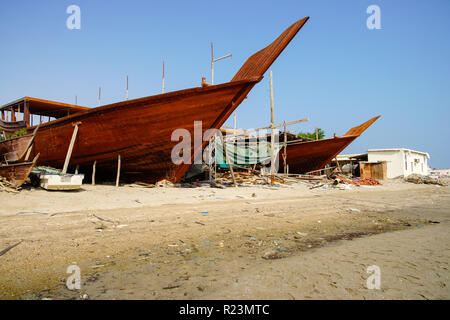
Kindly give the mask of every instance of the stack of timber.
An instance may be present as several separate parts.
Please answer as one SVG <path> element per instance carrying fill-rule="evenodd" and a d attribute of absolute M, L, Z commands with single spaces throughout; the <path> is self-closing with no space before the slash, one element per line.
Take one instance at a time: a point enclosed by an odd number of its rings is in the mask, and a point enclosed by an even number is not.
<path fill-rule="evenodd" d="M 1 176 L 0 177 L 0 191 L 4 191 L 14 193 L 18 192 L 12 183 L 7 179 Z"/>

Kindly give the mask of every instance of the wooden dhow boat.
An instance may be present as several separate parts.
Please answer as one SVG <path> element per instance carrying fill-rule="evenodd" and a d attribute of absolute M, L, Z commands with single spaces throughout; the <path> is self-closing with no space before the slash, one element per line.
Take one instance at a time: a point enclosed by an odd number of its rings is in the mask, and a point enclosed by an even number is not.
<path fill-rule="evenodd" d="M 268 46 L 250 57 L 239 70 L 230 82 L 217 85 L 209 85 L 121 102 L 94 108 L 87 108 L 26 97 L 1 107 L 2 115 L 0 130 L 11 132 L 11 127 L 18 128 L 18 124 L 5 121 L 4 111 L 11 110 L 15 113 L 21 106 L 23 111 L 23 123 L 30 132 L 35 128 L 31 122 L 33 114 L 55 118 L 55 120 L 41 124 L 34 141 L 32 157 L 40 153 L 38 164 L 58 168 L 63 167 L 74 132 L 77 126 L 76 140 L 71 151 L 70 167 L 79 166 L 81 172 L 86 172 L 96 162 L 98 171 L 116 171 L 118 164 L 117 160 L 120 154 L 122 177 L 129 175 L 139 176 L 141 180 L 153 182 L 165 179 L 174 182 L 179 181 L 191 165 L 190 163 L 174 164 L 171 160 L 171 151 L 178 141 L 171 141 L 172 132 L 179 128 L 185 129 L 194 137 L 194 121 L 202 120 L 202 136 L 207 129 L 219 129 L 232 113 L 247 96 L 251 89 L 260 81 L 267 70 L 303 26 L 309 18 L 307 17 L 294 23 Z M 192 139 L 191 162 L 209 142 L 205 140 L 201 145 L 195 147 Z M 10 122 L 17 122 L 15 118 Z"/>
<path fill-rule="evenodd" d="M 22 186 L 26 181 L 30 174 L 36 164 L 40 154 L 37 154 L 32 161 L 28 161 L 11 163 L 6 164 L 0 163 L 0 176 L 4 177 L 11 183 L 13 188 L 18 188 Z"/>
<path fill-rule="evenodd" d="M 39 126 L 37 126 L 32 134 L 0 141 L 0 175 L 8 180 L 14 188 L 19 188 L 26 181 L 37 161 L 39 157 L 39 153 L 34 157 L 33 161 L 29 161 L 29 159 L 36 134 L 38 130 Z"/>
<path fill-rule="evenodd" d="M 334 158 L 359 136 L 381 116 L 377 116 L 358 126 L 351 128 L 344 136 L 334 136 L 333 138 L 310 141 L 296 140 L 292 141 L 288 141 L 286 149 L 286 161 L 289 173 L 302 174 L 313 172 L 322 169 Z M 280 172 L 283 172 L 283 162 L 280 154 Z M 280 153 L 283 153 L 283 149 Z"/>

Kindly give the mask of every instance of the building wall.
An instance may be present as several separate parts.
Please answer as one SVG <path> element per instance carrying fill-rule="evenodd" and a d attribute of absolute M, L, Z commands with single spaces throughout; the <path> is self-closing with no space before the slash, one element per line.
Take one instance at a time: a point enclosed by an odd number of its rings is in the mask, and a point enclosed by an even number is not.
<path fill-rule="evenodd" d="M 403 151 L 400 150 L 396 151 L 368 151 L 368 161 L 370 162 L 387 161 L 387 178 L 394 178 L 404 174 L 403 155 Z"/>
<path fill-rule="evenodd" d="M 412 151 L 406 150 L 388 150 L 384 151 L 368 151 L 368 162 L 383 161 L 387 161 L 387 178 L 394 178 L 400 176 L 407 176 L 414 173 L 414 174 L 427 175 L 428 173 L 428 167 L 427 156 L 423 154 Z"/>

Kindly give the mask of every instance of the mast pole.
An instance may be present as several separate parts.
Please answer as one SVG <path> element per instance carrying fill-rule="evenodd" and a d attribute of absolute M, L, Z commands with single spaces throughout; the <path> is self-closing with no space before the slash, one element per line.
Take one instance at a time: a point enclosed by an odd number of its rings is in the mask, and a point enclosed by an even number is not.
<path fill-rule="evenodd" d="M 213 46 L 213 42 L 211 42 L 211 84 L 214 84 L 214 63 Z"/>
<path fill-rule="evenodd" d="M 274 138 L 275 134 L 274 130 L 274 106 L 273 85 L 273 77 L 272 70 L 270 70 L 270 100 L 271 116 L 271 120 L 270 124 L 271 128 L 271 165 L 270 170 L 271 178 L 271 182 L 272 186 L 274 183 L 275 165 L 274 167 L 275 158 L 275 154 L 274 150 L 275 144 Z"/>
<path fill-rule="evenodd" d="M 163 67 L 162 82 L 162 93 L 166 92 L 165 91 L 165 63 L 163 60 Z"/>

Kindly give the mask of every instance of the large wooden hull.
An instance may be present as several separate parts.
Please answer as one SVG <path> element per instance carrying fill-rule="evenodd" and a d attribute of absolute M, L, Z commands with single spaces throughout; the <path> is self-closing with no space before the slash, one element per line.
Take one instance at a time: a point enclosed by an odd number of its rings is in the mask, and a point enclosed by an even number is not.
<path fill-rule="evenodd" d="M 194 121 L 202 121 L 202 136 L 207 129 L 220 127 L 258 81 L 254 80 L 240 81 L 209 87 L 190 89 L 133 100 L 97 108 L 41 125 L 35 137 L 33 153 L 40 153 L 38 164 L 62 169 L 74 128 L 73 124 L 80 123 L 70 162 L 70 167 L 91 168 L 93 163 L 97 161 L 97 172 L 114 172 L 117 168 L 118 155 L 121 155 L 121 177 L 138 176 L 145 181 L 157 181 L 163 179 L 178 181 L 188 169 L 190 164 L 175 165 L 171 160 L 171 149 L 180 141 L 171 141 L 172 133 L 176 128 L 185 129 L 191 134 L 191 147 L 194 148 Z M 206 145 L 206 140 L 201 147 L 193 150 L 191 160 Z"/>
<path fill-rule="evenodd" d="M 117 168 L 117 158 L 121 155 L 121 177 L 137 177 L 141 180 L 152 181 L 167 179 L 174 182 L 180 180 L 191 165 L 193 159 L 201 152 L 208 142 L 206 138 L 201 145 L 194 146 L 194 121 L 202 121 L 202 136 L 207 129 L 219 129 L 226 120 L 244 99 L 256 83 L 260 81 L 266 71 L 306 22 L 308 17 L 294 23 L 269 45 L 249 58 L 229 83 L 185 90 L 122 102 L 77 113 L 42 125 L 35 138 L 33 153 L 40 153 L 39 164 L 58 168 L 62 168 L 71 139 L 74 125 L 78 123 L 79 130 L 70 160 L 70 167 L 90 168 L 96 160 L 97 172 L 107 171 L 112 179 Z M 171 141 L 172 134 L 175 129 L 185 129 L 191 134 L 191 163 L 174 164 L 171 159 L 171 151 L 178 141 Z"/>
<path fill-rule="evenodd" d="M 287 160 L 286 162 L 289 168 L 289 173 L 302 174 L 322 169 L 334 158 L 352 142 L 374 122 L 380 117 L 377 116 L 359 126 L 352 128 L 343 136 L 337 136 L 333 138 L 314 141 L 302 142 L 288 144 L 286 150 Z M 280 161 L 281 168 L 283 165 L 282 161 Z"/>

